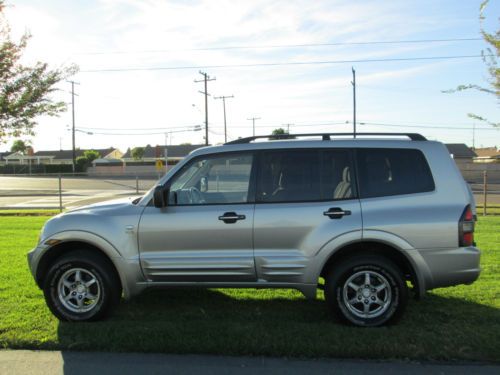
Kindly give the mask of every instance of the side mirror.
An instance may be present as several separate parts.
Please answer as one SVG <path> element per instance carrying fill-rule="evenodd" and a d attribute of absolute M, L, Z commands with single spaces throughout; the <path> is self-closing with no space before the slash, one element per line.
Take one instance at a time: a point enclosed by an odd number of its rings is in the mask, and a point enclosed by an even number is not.
<path fill-rule="evenodd" d="M 167 206 L 168 202 L 169 189 L 162 186 L 156 186 L 154 190 L 153 197 L 153 203 L 156 208 L 162 208 Z"/>

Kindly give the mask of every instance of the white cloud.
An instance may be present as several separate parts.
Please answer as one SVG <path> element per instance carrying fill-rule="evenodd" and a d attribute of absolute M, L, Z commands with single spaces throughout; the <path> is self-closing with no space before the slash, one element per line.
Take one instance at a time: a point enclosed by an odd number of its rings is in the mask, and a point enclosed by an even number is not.
<path fill-rule="evenodd" d="M 99 0 L 82 2 L 46 1 L 43 6 L 32 0 L 19 0 L 14 8 L 9 9 L 8 17 L 18 33 L 28 26 L 34 35 L 29 48 L 29 58 L 49 61 L 53 64 L 76 62 L 83 69 L 131 67 L 222 65 L 301 61 L 369 59 L 392 57 L 458 54 L 453 44 L 415 44 L 305 48 L 235 49 L 201 51 L 192 49 L 208 47 L 271 45 L 406 39 L 427 39 L 444 35 L 457 35 L 455 28 L 458 21 L 464 24 L 464 16 L 459 17 L 450 12 L 425 12 L 426 7 L 437 7 L 429 0 L 417 4 L 387 1 L 353 1 L 261 0 L 252 1 L 232 0 L 165 1 L 159 0 Z M 351 116 L 351 73 L 349 64 L 256 68 L 213 69 L 208 72 L 218 80 L 209 83 L 209 91 L 216 95 L 236 95 L 227 105 L 232 136 L 247 135 L 251 132 L 249 117 L 255 115 L 263 118 L 257 124 L 299 123 L 349 120 Z M 114 73 L 82 73 L 78 75 L 77 126 L 123 129 L 161 127 L 202 123 L 204 116 L 197 108 L 203 110 L 202 85 L 192 81 L 201 78 L 196 69 Z M 412 85 L 433 86 L 438 73 L 443 74 L 442 88 L 450 87 L 450 77 L 457 77 L 445 62 L 357 64 L 359 87 L 368 89 L 360 92 L 361 117 L 380 120 L 392 120 L 409 114 L 399 112 L 401 98 L 420 102 L 421 106 L 432 109 L 425 91 L 406 92 L 397 99 L 389 92 L 367 90 L 376 87 L 401 86 L 401 90 Z M 53 148 L 58 146 L 58 134 L 65 137 L 65 147 L 69 147 L 68 133 L 63 129 L 71 121 L 68 113 L 57 119 L 42 119 L 40 129 L 58 129 L 40 133 L 35 142 L 36 147 Z M 88 136 L 78 134 L 82 147 L 116 145 L 123 148 L 139 143 L 163 143 L 163 136 L 126 137 Z M 456 103 L 451 98 L 449 111 L 453 116 L 444 117 L 442 111 L 423 113 L 406 107 L 413 117 L 425 119 L 442 116 L 445 123 L 458 119 Z M 220 134 L 222 127 L 222 103 L 210 99 L 210 124 Z M 175 134 L 174 141 L 202 142 L 202 133 Z M 460 36 L 475 35 L 476 30 L 464 29 Z M 69 100 L 68 92 L 60 92 L 59 97 Z M 382 107 L 389 102 L 393 105 L 390 110 Z M 221 141 L 223 136 L 213 136 L 214 141 Z"/>

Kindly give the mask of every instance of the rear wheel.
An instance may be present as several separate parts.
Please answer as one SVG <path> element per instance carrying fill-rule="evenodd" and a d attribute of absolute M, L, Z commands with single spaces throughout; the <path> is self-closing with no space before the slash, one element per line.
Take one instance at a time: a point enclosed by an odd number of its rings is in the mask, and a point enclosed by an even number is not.
<path fill-rule="evenodd" d="M 47 304 L 53 314 L 62 321 L 92 321 L 102 319 L 108 315 L 111 310 L 118 302 L 121 296 L 121 286 L 114 270 L 106 259 L 99 255 L 82 250 L 77 250 L 59 258 L 50 266 L 44 285 L 44 293 Z"/>
<path fill-rule="evenodd" d="M 401 271 L 389 260 L 385 258 L 371 255 L 363 255 L 346 259 L 331 269 L 325 280 L 325 298 L 334 315 L 341 320 L 357 326 L 378 326 L 393 323 L 400 317 L 406 307 L 408 296 L 408 290 Z"/>

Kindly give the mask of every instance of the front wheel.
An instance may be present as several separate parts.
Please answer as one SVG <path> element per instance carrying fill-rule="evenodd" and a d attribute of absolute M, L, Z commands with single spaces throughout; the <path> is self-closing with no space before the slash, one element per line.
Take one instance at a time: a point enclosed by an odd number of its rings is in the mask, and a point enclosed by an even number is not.
<path fill-rule="evenodd" d="M 364 255 L 347 259 L 331 269 L 325 280 L 325 299 L 336 317 L 353 325 L 370 327 L 393 323 L 400 317 L 406 306 L 408 298 L 408 289 L 400 270 L 388 259 L 371 255 Z"/>
<path fill-rule="evenodd" d="M 119 301 L 121 294 L 121 286 L 114 271 L 107 261 L 100 256 L 86 251 L 74 251 L 58 259 L 49 269 L 44 285 L 44 293 L 47 304 L 53 314 L 62 321 L 92 321 L 104 318 Z"/>

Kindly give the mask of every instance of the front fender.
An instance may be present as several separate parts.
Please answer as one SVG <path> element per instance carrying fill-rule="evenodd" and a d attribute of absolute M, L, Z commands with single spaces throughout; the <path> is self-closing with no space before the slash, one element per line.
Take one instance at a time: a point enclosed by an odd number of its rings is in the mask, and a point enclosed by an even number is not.
<path fill-rule="evenodd" d="M 135 256 L 130 258 L 125 258 L 117 248 L 108 241 L 102 237 L 93 233 L 86 231 L 69 230 L 55 233 L 44 239 L 30 255 L 30 267 L 33 274 L 36 278 L 38 268 L 44 257 L 50 254 L 51 249 L 65 244 L 63 243 L 77 242 L 90 245 L 98 249 L 111 261 L 119 276 L 122 285 L 124 296 L 127 299 L 140 292 L 140 288 L 136 287 L 138 282 L 144 281 L 139 261 L 139 257 Z"/>

